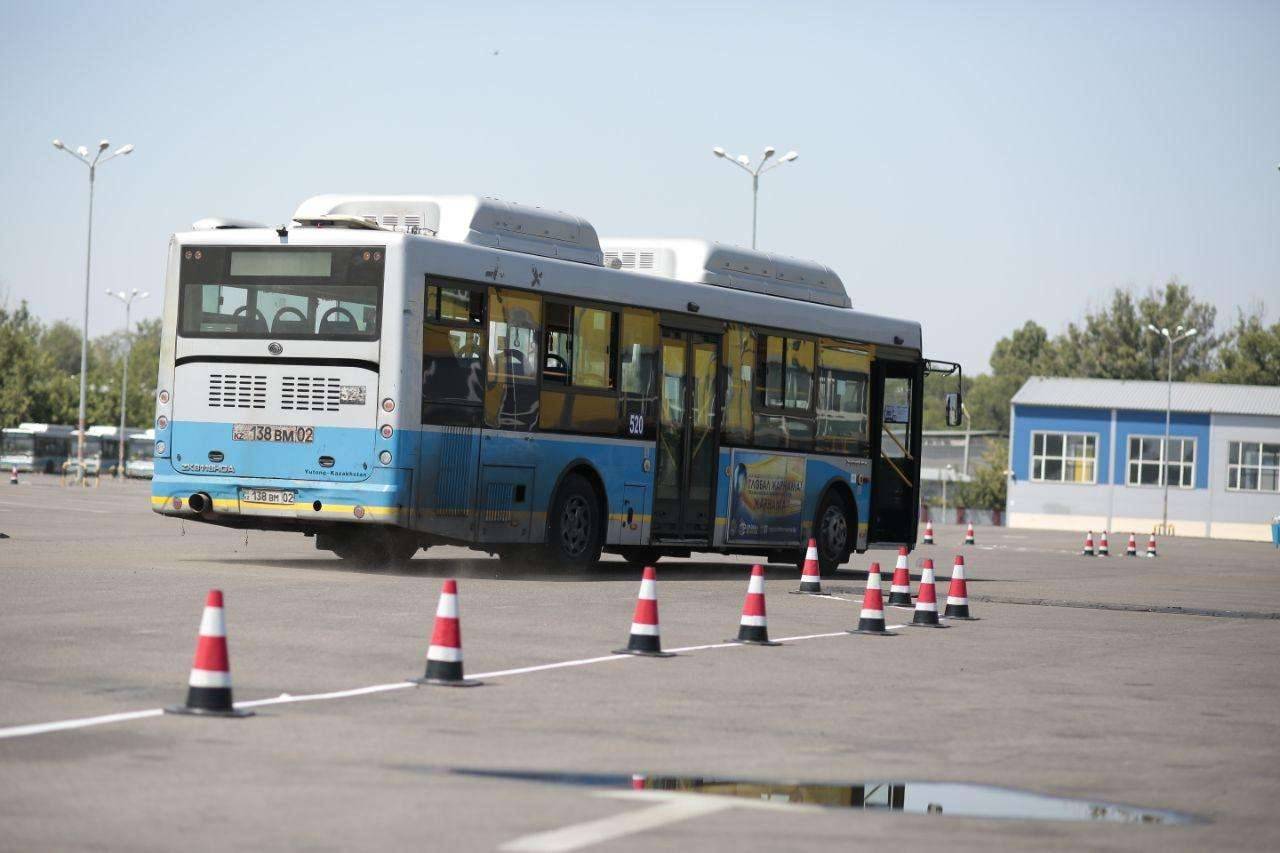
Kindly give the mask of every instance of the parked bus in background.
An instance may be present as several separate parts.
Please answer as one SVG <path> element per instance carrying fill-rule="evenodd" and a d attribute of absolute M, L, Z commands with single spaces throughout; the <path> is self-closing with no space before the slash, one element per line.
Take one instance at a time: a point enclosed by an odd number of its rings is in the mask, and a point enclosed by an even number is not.
<path fill-rule="evenodd" d="M 32 423 L 22 423 L 16 428 L 5 428 L 0 443 L 0 466 L 8 470 L 15 464 L 20 470 L 47 473 L 60 473 L 67 462 L 76 458 L 77 452 L 76 446 L 77 428 L 67 425 Z M 86 470 L 96 471 L 101 447 L 99 438 L 90 431 L 86 439 Z"/>
<path fill-rule="evenodd" d="M 818 264 L 694 240 L 628 239 L 600 241 L 590 223 L 570 215 L 469 196 L 319 196 L 301 204 L 288 228 L 210 219 L 171 239 L 157 392 L 153 510 L 231 527 L 301 531 L 343 558 L 378 564 L 396 563 L 435 543 L 463 544 L 487 552 L 589 567 L 607 550 L 639 564 L 705 550 L 799 561 L 807 537 L 815 536 L 825 573 L 869 547 L 912 545 L 916 536 L 924 375 L 932 369 L 955 374 L 959 365 L 923 360 L 920 324 L 855 312 L 838 275 Z M 948 419 L 959 422 L 958 395 L 948 395 Z"/>
<path fill-rule="evenodd" d="M 144 431 L 130 433 L 127 437 L 126 450 L 125 475 L 131 478 L 141 478 L 150 479 L 153 474 L 153 462 L 155 438 L 154 429 L 148 429 Z"/>

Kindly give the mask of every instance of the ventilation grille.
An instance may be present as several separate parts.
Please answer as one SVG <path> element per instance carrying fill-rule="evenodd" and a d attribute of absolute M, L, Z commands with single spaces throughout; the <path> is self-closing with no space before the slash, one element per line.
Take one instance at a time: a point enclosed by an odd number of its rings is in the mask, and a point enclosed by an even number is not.
<path fill-rule="evenodd" d="M 605 253 L 605 266 L 616 269 L 629 269 L 650 270 L 654 269 L 655 255 L 654 251 L 625 251 L 619 252 L 611 251 Z"/>
<path fill-rule="evenodd" d="M 284 376 L 282 380 L 281 395 L 281 408 L 285 410 L 300 411 L 322 411 L 335 412 L 339 410 L 341 390 L 339 378 L 325 377 Z"/>
<path fill-rule="evenodd" d="M 438 517 L 463 517 L 467 516 L 468 492 L 472 484 L 469 479 L 472 454 L 472 438 L 470 429 L 462 427 L 445 427 L 441 436 L 437 479 L 436 481 L 434 514 Z"/>
<path fill-rule="evenodd" d="M 516 486 L 511 483 L 487 483 L 483 516 L 482 520 L 487 523 L 509 523 L 512 519 L 512 515 Z"/>
<path fill-rule="evenodd" d="M 230 408 L 261 409 L 266 407 L 267 385 L 266 375 L 211 374 L 209 378 L 208 395 L 208 403 L 210 407 Z"/>

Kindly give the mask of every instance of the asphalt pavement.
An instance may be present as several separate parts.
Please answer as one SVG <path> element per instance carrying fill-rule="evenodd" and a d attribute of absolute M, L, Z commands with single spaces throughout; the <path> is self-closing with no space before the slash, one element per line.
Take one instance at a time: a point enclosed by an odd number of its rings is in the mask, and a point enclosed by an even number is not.
<path fill-rule="evenodd" d="M 921 558 L 936 560 L 942 598 L 954 555 L 965 555 L 975 621 L 883 638 L 852 636 L 868 562 L 892 569 L 892 552 L 861 555 L 825 587 L 832 597 L 787 595 L 798 580 L 794 565 L 768 566 L 768 627 L 780 647 L 724 646 L 736 632 L 750 562 L 706 555 L 659 563 L 658 597 L 664 647 L 686 650 L 669 660 L 609 656 L 627 640 L 639 577 L 619 560 L 588 574 L 537 570 L 454 548 L 432 548 L 396 572 L 356 571 L 296 534 L 239 532 L 161 518 L 149 512 L 148 484 L 104 482 L 96 489 L 66 488 L 37 476 L 0 494 L 0 679 L 0 849 L 383 849 L 814 850 L 860 846 L 870 849 L 1273 849 L 1280 844 L 1280 713 L 1280 552 L 1260 544 L 1162 539 L 1157 560 L 1122 557 L 1126 532 L 1112 533 L 1110 558 L 1082 558 L 1077 534 L 979 528 L 976 546 L 961 546 L 960 528 L 938 528 L 938 544 L 912 553 L 913 590 Z M 668 776 L 839 784 L 908 783 L 947 781 L 1005 786 L 1050 795 L 1184 812 L 1199 820 L 1186 825 L 973 818 L 878 809 L 807 809 L 746 798 L 738 801 L 501 775 L 505 773 Z M 51 724 L 156 709 L 182 700 L 205 592 L 223 589 L 236 700 L 263 701 L 253 718 L 234 720 L 148 715 L 57 730 Z M 441 578 L 458 578 L 465 668 L 487 684 L 472 690 L 400 686 L 422 672 Z M 888 609 L 889 623 L 909 623 L 911 611 Z"/>

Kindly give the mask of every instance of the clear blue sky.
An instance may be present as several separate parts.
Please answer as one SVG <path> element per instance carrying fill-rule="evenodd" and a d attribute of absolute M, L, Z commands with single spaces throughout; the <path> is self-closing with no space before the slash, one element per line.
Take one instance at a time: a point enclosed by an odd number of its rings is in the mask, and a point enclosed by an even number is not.
<path fill-rule="evenodd" d="M 308 195 L 324 192 L 476 192 L 568 210 L 590 219 L 602 234 L 694 235 L 743 244 L 749 242 L 750 198 L 748 177 L 709 153 L 714 144 L 755 156 L 766 143 L 802 156 L 762 179 L 761 247 L 824 262 L 839 271 L 857 308 L 922 320 L 928 353 L 984 370 L 993 341 L 1030 317 L 1057 331 L 1119 285 L 1144 289 L 1176 276 L 1226 314 L 1264 298 L 1274 320 L 1280 307 L 1280 2 L 1129 3 L 776 3 L 767 5 L 558 3 L 52 4 L 9 1 L 0 8 L 0 194 L 6 202 L 0 238 L 0 289 L 47 318 L 80 317 L 86 172 L 49 141 L 135 143 L 137 152 L 106 165 L 99 177 L 91 329 L 95 334 L 120 325 L 122 311 L 103 288 L 161 289 L 168 234 L 205 215 L 230 215 L 282 223 Z M 142 309 L 157 311 L 158 293 Z"/>

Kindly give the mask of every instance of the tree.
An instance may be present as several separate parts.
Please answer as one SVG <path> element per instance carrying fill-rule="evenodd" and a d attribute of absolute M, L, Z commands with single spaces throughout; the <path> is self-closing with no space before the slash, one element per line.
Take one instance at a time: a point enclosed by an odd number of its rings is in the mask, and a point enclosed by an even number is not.
<path fill-rule="evenodd" d="M 1086 314 L 1083 324 L 1070 323 L 1065 332 L 1053 341 L 1044 371 L 1045 375 L 1134 380 L 1164 380 L 1167 373 L 1166 339 L 1149 331 L 1148 325 L 1173 330 L 1179 325 L 1197 330 L 1197 335 L 1181 343 L 1174 364 L 1174 380 L 1183 381 L 1207 374 L 1215 368 L 1215 355 L 1221 339 L 1213 333 L 1217 310 L 1211 304 L 1195 300 L 1187 286 L 1171 281 L 1161 290 L 1152 290 L 1135 302 L 1131 292 L 1119 289 L 1113 292 L 1110 304 L 1099 312 Z"/>
<path fill-rule="evenodd" d="M 1259 304 L 1247 315 L 1242 311 L 1238 311 L 1236 324 L 1224 337 L 1224 341 L 1218 354 L 1219 365 L 1218 369 L 1204 376 L 1205 380 L 1214 382 L 1276 386 L 1280 384 L 1280 321 L 1268 327 L 1264 325 L 1265 309 Z"/>
<path fill-rule="evenodd" d="M 976 466 L 971 480 L 957 483 L 955 487 L 956 505 L 971 508 L 1004 510 L 1007 502 L 1007 479 L 1008 441 L 993 441 L 982 457 L 982 463 Z"/>

